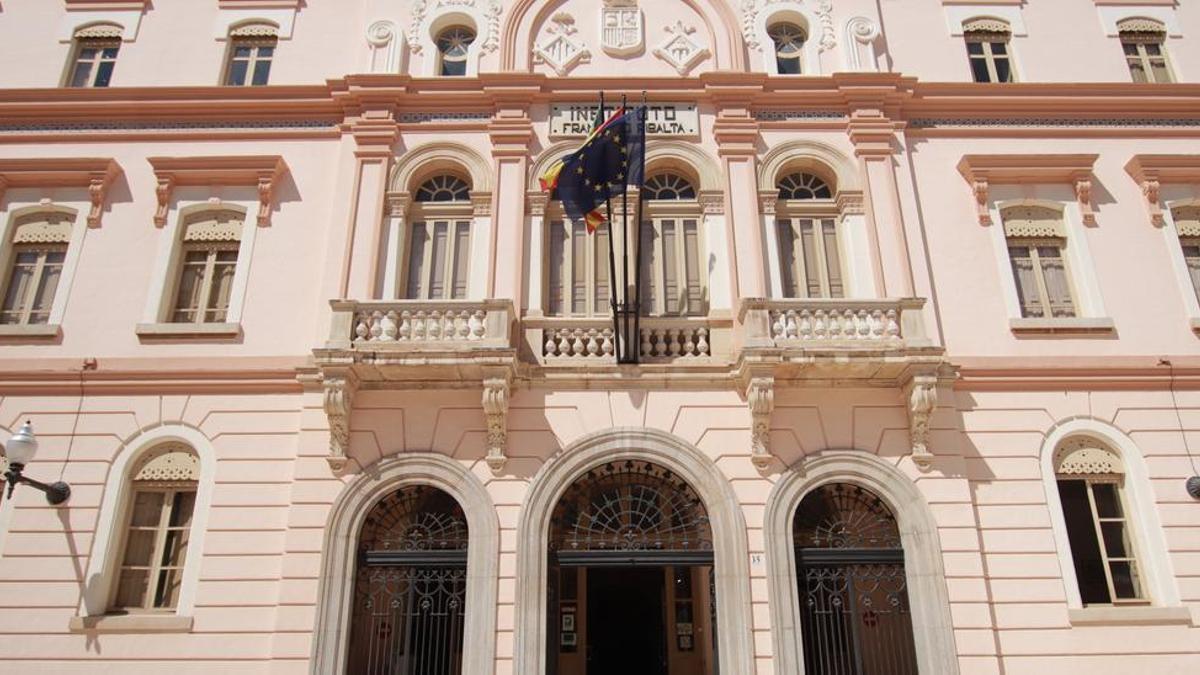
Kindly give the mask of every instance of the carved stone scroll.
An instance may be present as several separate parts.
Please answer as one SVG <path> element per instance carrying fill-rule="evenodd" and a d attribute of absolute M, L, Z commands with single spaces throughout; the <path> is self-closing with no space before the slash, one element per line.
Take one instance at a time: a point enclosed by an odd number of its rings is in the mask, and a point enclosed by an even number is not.
<path fill-rule="evenodd" d="M 774 408 L 774 378 L 769 376 L 752 378 L 746 392 L 747 401 L 752 417 L 751 439 L 752 443 L 752 455 L 751 459 L 755 466 L 762 468 L 768 467 L 773 458 L 770 448 L 770 421 Z"/>
<path fill-rule="evenodd" d="M 937 377 L 932 375 L 915 375 L 905 386 L 905 394 L 908 410 L 913 461 L 919 468 L 926 469 L 932 465 L 933 455 L 928 448 L 929 425 L 931 416 L 937 402 Z"/>
<path fill-rule="evenodd" d="M 330 430 L 330 452 L 327 460 L 334 473 L 342 473 L 349 459 L 348 454 L 350 443 L 350 421 L 354 395 L 357 388 L 357 380 L 351 373 L 343 376 L 328 376 L 323 380 L 324 394 L 324 409 L 327 416 Z"/>
<path fill-rule="evenodd" d="M 507 460 L 507 417 L 511 384 L 508 377 L 488 377 L 483 380 L 482 404 L 488 425 L 486 461 L 493 472 L 500 472 Z"/>

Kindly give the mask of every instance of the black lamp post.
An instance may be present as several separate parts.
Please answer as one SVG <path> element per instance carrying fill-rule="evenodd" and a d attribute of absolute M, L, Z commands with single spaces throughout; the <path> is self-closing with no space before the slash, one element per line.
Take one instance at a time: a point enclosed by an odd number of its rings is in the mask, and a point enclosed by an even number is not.
<path fill-rule="evenodd" d="M 60 481 L 48 484 L 36 480 L 23 475 L 24 466 L 35 457 L 38 447 L 38 443 L 33 433 L 31 422 L 26 421 L 18 431 L 10 439 L 4 448 L 9 464 L 8 470 L 4 475 L 8 485 L 6 498 L 11 498 L 17 484 L 25 484 L 42 491 L 46 496 L 47 502 L 52 505 L 60 505 L 70 497 L 70 488 L 68 484 Z"/>

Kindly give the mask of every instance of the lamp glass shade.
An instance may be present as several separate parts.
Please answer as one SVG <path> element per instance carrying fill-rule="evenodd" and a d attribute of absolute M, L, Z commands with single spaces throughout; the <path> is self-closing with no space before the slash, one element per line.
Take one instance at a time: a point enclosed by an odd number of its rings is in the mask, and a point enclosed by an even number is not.
<path fill-rule="evenodd" d="M 9 440 L 5 445 L 5 454 L 10 464 L 27 464 L 34 459 L 39 445 L 33 433 L 31 422 L 26 422 Z"/>

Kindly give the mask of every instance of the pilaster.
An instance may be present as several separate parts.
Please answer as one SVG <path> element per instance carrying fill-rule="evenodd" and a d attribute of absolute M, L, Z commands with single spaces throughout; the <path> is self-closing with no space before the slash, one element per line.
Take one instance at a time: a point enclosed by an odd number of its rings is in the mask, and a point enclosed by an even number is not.
<path fill-rule="evenodd" d="M 516 86 L 512 87 L 485 87 L 485 92 L 494 100 L 496 108 L 488 127 L 496 175 L 492 228 L 489 282 L 487 290 L 487 297 L 511 298 L 514 302 L 517 316 L 521 316 L 524 284 L 526 239 L 525 214 L 525 196 L 530 147 L 534 137 L 532 122 L 527 110 L 537 88 Z"/>
<path fill-rule="evenodd" d="M 752 103 L 755 95 L 761 92 L 762 86 L 738 86 L 709 83 L 706 89 L 712 96 L 717 108 L 713 132 L 727 181 L 725 186 L 728 202 L 726 225 L 730 253 L 731 289 L 733 297 L 760 297 L 765 295 L 767 286 L 764 252 L 764 240 L 759 213 L 757 175 L 757 144 L 760 138 L 758 123 L 752 115 Z"/>
<path fill-rule="evenodd" d="M 341 297 L 364 299 L 373 298 L 377 293 L 376 285 L 377 268 L 382 261 L 378 260 L 383 229 L 384 197 L 394 155 L 393 147 L 398 138 L 398 127 L 390 110 L 386 109 L 368 110 L 350 126 L 350 133 L 355 142 L 355 182 L 349 218 L 349 258 L 347 274 L 344 280 Z"/>

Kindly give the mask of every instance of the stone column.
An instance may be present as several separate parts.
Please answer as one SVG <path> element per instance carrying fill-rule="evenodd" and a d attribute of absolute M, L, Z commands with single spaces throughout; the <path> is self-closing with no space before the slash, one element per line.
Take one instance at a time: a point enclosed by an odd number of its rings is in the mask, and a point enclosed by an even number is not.
<path fill-rule="evenodd" d="M 533 316 L 543 316 L 546 310 L 544 294 L 545 256 L 544 248 L 545 236 L 545 212 L 548 202 L 548 194 L 530 191 L 526 195 L 526 208 L 529 215 L 529 235 L 528 288 L 526 302 L 527 314 Z"/>
<path fill-rule="evenodd" d="M 371 119 L 357 122 L 352 131 L 357 146 L 355 152 L 356 161 L 355 184 L 350 211 L 348 269 L 343 283 L 341 297 L 351 299 L 371 299 L 383 291 L 378 282 L 378 276 L 385 261 L 381 260 L 381 246 L 384 198 L 393 156 L 393 146 L 398 136 L 398 128 L 389 113 L 385 119 Z"/>
<path fill-rule="evenodd" d="M 885 109 L 886 100 L 882 96 L 875 100 L 852 100 L 850 119 L 847 130 L 854 147 L 864 181 L 864 195 L 872 257 L 875 265 L 876 290 L 884 297 L 911 297 L 914 292 L 913 274 L 895 169 L 896 138 L 894 126 Z"/>

